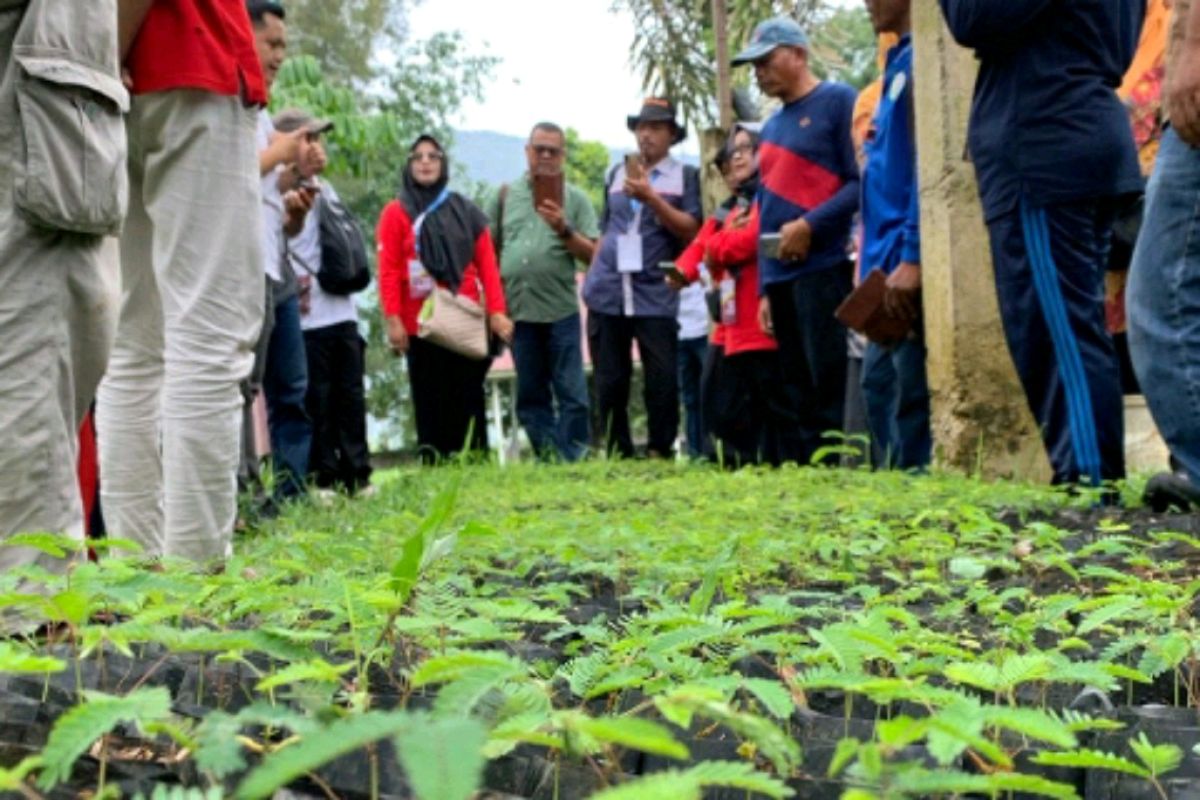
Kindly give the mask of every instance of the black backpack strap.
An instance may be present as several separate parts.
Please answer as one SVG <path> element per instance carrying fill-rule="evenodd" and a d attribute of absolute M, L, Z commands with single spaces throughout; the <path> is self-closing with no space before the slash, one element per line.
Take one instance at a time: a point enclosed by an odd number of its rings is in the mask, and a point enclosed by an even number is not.
<path fill-rule="evenodd" d="M 504 217 L 507 198 L 509 191 L 509 184 L 506 183 L 501 185 L 498 195 L 496 221 L 496 235 L 494 245 L 498 265 L 502 258 L 504 242 L 503 243 Z"/>

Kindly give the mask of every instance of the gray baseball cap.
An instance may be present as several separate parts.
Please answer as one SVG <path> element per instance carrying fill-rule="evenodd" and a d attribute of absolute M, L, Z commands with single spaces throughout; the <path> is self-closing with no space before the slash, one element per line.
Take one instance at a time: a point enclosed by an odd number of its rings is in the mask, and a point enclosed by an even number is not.
<path fill-rule="evenodd" d="M 297 108 L 288 108 L 277 113 L 272 120 L 274 128 L 283 133 L 288 133 L 303 128 L 307 129 L 310 134 L 322 134 L 332 129 L 334 125 L 333 121 L 319 119 L 307 111 Z"/>
<path fill-rule="evenodd" d="M 809 46 L 809 37 L 796 21 L 786 16 L 777 16 L 761 23 L 757 26 L 748 44 L 731 62 L 735 66 L 754 62 L 768 55 L 778 47 L 783 46 L 799 47 L 807 50 Z"/>

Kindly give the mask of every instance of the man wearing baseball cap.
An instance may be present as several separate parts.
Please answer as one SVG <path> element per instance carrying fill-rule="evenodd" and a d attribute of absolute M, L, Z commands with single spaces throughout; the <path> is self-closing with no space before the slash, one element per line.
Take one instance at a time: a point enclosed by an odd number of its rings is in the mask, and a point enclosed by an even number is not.
<path fill-rule="evenodd" d="M 677 122 L 674 105 L 664 98 L 647 98 L 640 113 L 629 116 L 626 123 L 637 139 L 638 154 L 608 171 L 604 209 L 601 220 L 602 237 L 583 287 L 583 298 L 589 310 L 588 337 L 595 373 L 597 404 L 601 428 L 609 434 L 609 450 L 628 458 L 634 454 L 627 410 L 632 372 L 632 344 L 636 340 L 644 371 L 649 433 L 648 454 L 667 458 L 673 450 L 679 423 L 679 397 L 677 371 L 678 295 L 667 285 L 661 264 L 674 261 L 699 231 L 702 212 L 699 171 L 670 157 L 670 148 L 685 138 L 684 128 Z"/>
<path fill-rule="evenodd" d="M 784 391 L 795 425 L 780 433 L 780 459 L 806 464 L 825 443 L 825 433 L 842 429 L 847 370 L 846 331 L 833 314 L 852 289 L 852 265 L 847 256 L 852 220 L 859 204 L 859 173 L 851 131 L 856 92 L 844 84 L 816 79 L 809 67 L 807 34 L 793 19 L 778 16 L 759 24 L 746 48 L 732 61 L 735 65 L 752 64 L 761 91 L 783 102 L 783 107 L 765 123 L 759 152 L 761 181 L 759 193 L 760 233 L 779 236 L 778 252 L 766 246 L 760 248 L 760 324 L 778 340 Z"/>

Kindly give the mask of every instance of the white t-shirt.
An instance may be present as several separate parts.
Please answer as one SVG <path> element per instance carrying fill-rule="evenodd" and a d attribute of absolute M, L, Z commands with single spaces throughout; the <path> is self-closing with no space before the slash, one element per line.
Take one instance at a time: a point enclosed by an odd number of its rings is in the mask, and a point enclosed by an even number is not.
<path fill-rule="evenodd" d="M 321 245 L 318 207 L 314 205 L 313 210 L 308 213 L 301 232 L 288 240 L 288 252 L 292 268 L 298 278 L 308 277 L 310 282 L 310 302 L 308 312 L 301 317 L 302 330 L 312 330 L 347 322 L 357 322 L 356 308 L 353 296 L 330 294 L 322 290 L 316 278 L 321 266 Z M 339 199 L 329 182 L 320 180 L 321 193 L 319 198 Z"/>
<path fill-rule="evenodd" d="M 701 280 L 690 285 L 680 292 L 680 303 L 677 318 L 679 326 L 679 340 L 688 340 L 706 337 L 710 331 L 710 317 L 705 297 L 706 286 L 711 282 L 706 267 L 701 265 Z"/>
<path fill-rule="evenodd" d="M 262 215 L 262 238 L 265 273 L 275 281 L 280 281 L 282 277 L 280 262 L 283 254 L 283 230 L 284 212 L 282 196 L 279 190 L 278 183 L 282 166 L 261 177 Z M 259 114 L 257 128 L 257 147 L 260 154 L 267 149 L 275 130 L 268 112 L 264 108 Z"/>

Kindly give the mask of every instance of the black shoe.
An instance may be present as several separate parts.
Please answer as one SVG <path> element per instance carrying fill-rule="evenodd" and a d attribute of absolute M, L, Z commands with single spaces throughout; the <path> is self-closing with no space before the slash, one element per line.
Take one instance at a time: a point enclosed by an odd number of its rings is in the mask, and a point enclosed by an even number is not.
<path fill-rule="evenodd" d="M 1143 502 L 1159 514 L 1174 509 L 1185 512 L 1200 508 L 1200 489 L 1193 485 L 1187 477 L 1172 473 L 1164 473 L 1155 476 L 1148 482 L 1143 495 Z"/>

